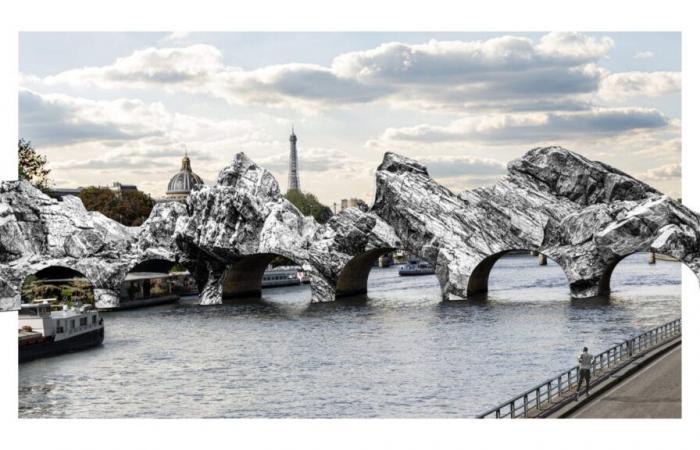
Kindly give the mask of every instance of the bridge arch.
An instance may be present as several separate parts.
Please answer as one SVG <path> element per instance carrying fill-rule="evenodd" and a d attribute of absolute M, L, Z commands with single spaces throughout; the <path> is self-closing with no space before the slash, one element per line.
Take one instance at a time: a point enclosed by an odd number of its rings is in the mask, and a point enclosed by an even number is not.
<path fill-rule="evenodd" d="M 19 290 L 22 303 L 31 302 L 36 299 L 47 298 L 55 298 L 59 301 L 66 301 L 77 300 L 83 303 L 95 304 L 95 285 L 82 271 L 64 264 L 58 264 L 46 263 L 39 269 L 24 275 Z"/>
<path fill-rule="evenodd" d="M 484 258 L 474 267 L 469 276 L 467 287 L 467 297 L 476 297 L 487 293 L 489 288 L 489 279 L 493 268 L 498 261 L 506 255 L 526 252 L 529 253 L 537 253 L 539 258 L 544 257 L 547 265 L 550 261 L 554 261 L 562 270 L 562 274 L 568 280 L 564 267 L 560 262 L 545 253 L 536 250 L 528 249 L 515 248 L 497 252 Z"/>
<path fill-rule="evenodd" d="M 179 296 L 179 292 L 175 288 L 169 274 L 171 270 L 176 264 L 175 260 L 164 257 L 147 255 L 135 262 L 125 271 L 117 288 L 118 306 L 122 308 L 130 308 L 136 306 L 146 306 L 175 301 Z"/>
<path fill-rule="evenodd" d="M 655 260 L 662 259 L 669 259 L 684 264 L 684 262 L 669 254 L 658 252 L 653 252 L 648 248 L 642 248 L 637 250 L 615 258 L 612 262 L 608 264 L 600 278 L 599 287 L 599 291 L 601 295 L 609 295 L 611 292 L 611 281 L 615 270 L 621 262 L 631 256 L 646 254 L 649 259 L 653 253 Z"/>
<path fill-rule="evenodd" d="M 375 249 L 356 255 L 345 264 L 340 273 L 336 282 L 336 298 L 340 298 L 366 294 L 368 282 L 369 274 L 374 264 L 382 255 L 397 250 L 397 248 L 389 247 L 384 247 Z"/>
<path fill-rule="evenodd" d="M 428 276 L 435 278 L 440 287 L 441 292 L 444 284 L 440 278 L 437 263 L 419 252 L 413 252 L 404 247 L 385 246 L 377 248 L 360 253 L 354 256 L 343 265 L 335 280 L 335 298 L 339 299 L 358 296 L 366 296 L 370 291 L 370 273 L 380 257 L 400 250 L 405 252 L 407 256 L 414 255 L 432 265 L 435 270 L 435 274 Z"/>
<path fill-rule="evenodd" d="M 310 266 L 299 263 L 293 255 L 269 252 L 253 254 L 238 257 L 228 262 L 222 276 L 222 300 L 250 298 L 262 298 L 262 293 L 263 277 L 267 268 L 271 265 L 276 258 L 280 257 L 285 258 L 301 268 L 305 271 L 310 271 Z M 314 284 L 315 273 L 309 273 L 310 278 L 310 283 Z"/>

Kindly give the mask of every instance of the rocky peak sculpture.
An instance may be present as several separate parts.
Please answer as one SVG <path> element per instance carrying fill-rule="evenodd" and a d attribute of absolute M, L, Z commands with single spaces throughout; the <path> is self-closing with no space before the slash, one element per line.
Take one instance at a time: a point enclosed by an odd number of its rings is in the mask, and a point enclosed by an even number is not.
<path fill-rule="evenodd" d="M 388 152 L 377 170 L 374 205 L 346 209 L 323 224 L 301 214 L 281 193 L 274 176 L 240 152 L 220 173 L 215 186 L 196 186 L 184 204 L 177 202 L 158 203 L 142 227 L 125 227 L 96 212 L 87 212 L 78 198 L 51 199 L 24 181 L 0 183 L 0 309 L 18 309 L 24 278 L 50 266 L 66 267 L 82 273 L 93 284 L 97 307 L 108 308 L 119 306 L 118 289 L 128 272 L 151 259 L 184 264 L 199 284 L 201 304 L 216 304 L 229 297 L 260 296 L 262 274 L 275 256 L 283 256 L 302 266 L 312 279 L 312 301 L 317 302 L 366 293 L 368 272 L 379 256 L 394 249 L 404 249 L 434 264 L 445 298 L 465 298 L 486 292 L 490 270 L 501 255 L 517 249 L 543 253 L 561 265 L 567 277 L 573 298 L 606 294 L 614 267 L 622 258 L 637 251 L 654 251 L 675 257 L 700 275 L 700 216 L 640 181 L 605 164 L 592 161 L 560 147 L 535 148 L 509 164 L 506 176 L 492 186 L 455 193 L 434 181 L 422 163 Z"/>

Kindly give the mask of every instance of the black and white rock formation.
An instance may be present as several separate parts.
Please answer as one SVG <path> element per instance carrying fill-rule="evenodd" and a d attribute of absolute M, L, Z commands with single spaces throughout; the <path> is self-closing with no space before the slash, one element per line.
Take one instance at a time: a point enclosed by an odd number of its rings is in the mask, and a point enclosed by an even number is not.
<path fill-rule="evenodd" d="M 559 263 L 569 279 L 572 297 L 588 297 L 606 293 L 609 289 L 609 278 L 615 265 L 624 257 L 634 252 L 651 251 L 668 254 L 681 260 L 698 274 L 700 226 L 698 215 L 644 183 L 603 163 L 592 161 L 560 147 L 534 148 L 508 165 L 508 174 L 495 185 L 455 194 L 430 178 L 425 167 L 410 159 L 395 154 L 387 153 L 377 172 L 377 195 L 371 211 L 392 225 L 405 247 L 435 264 L 445 297 L 465 297 L 486 291 L 489 272 L 498 258 L 508 251 L 523 250 L 542 253 Z"/>
<path fill-rule="evenodd" d="M 78 198 L 51 199 L 25 182 L 0 183 L 0 309 L 18 309 L 23 279 L 48 266 L 68 267 L 83 273 L 94 286 L 98 306 L 108 308 L 118 305 L 118 289 L 128 271 L 149 260 L 163 260 L 186 265 L 199 283 L 202 304 L 220 303 L 226 297 L 259 295 L 263 271 L 277 254 L 302 265 L 312 279 L 312 301 L 318 302 L 366 292 L 368 271 L 379 256 L 393 249 L 403 248 L 433 263 L 445 298 L 470 296 L 487 291 L 489 271 L 497 259 L 510 250 L 540 251 L 561 265 L 569 280 L 573 297 L 586 297 L 607 293 L 612 269 L 624 257 L 637 251 L 653 251 L 674 256 L 700 275 L 700 216 L 649 186 L 613 168 L 558 147 L 535 148 L 508 166 L 508 174 L 495 185 L 456 194 L 435 182 L 419 162 L 388 152 L 377 171 L 376 199 L 372 207 L 347 208 L 324 225 L 304 216 L 283 196 L 273 176 L 240 153 L 222 170 L 215 186 L 198 186 L 191 192 L 186 205 L 176 202 L 158 203 L 142 227 L 126 227 L 85 208 Z"/>
<path fill-rule="evenodd" d="M 177 250 L 173 245 L 173 235 L 177 218 L 185 213 L 184 205 L 176 203 L 158 204 L 152 212 L 148 221 L 141 227 L 126 227 L 97 212 L 88 212 L 79 198 L 67 196 L 60 201 L 48 197 L 25 181 L 0 182 L 0 309 L 11 309 L 19 307 L 21 285 L 26 277 L 48 267 L 56 266 L 68 268 L 82 273 L 92 283 L 97 304 L 105 308 L 118 305 L 118 290 L 122 280 L 133 266 L 144 260 L 158 258 L 175 260 Z"/>

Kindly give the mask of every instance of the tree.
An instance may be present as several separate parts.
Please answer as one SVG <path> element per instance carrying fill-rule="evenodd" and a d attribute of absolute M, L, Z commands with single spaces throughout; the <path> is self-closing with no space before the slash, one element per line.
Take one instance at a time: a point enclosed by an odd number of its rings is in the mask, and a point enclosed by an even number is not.
<path fill-rule="evenodd" d="M 107 187 L 89 187 L 81 190 L 79 195 L 86 209 L 92 211 L 98 211 L 106 216 L 127 226 L 139 226 L 148 218 L 155 203 L 150 196 L 140 191 L 132 192 L 124 192 L 120 195 Z"/>
<path fill-rule="evenodd" d="M 46 156 L 37 153 L 30 142 L 23 139 L 19 139 L 18 144 L 18 171 L 19 179 L 28 181 L 40 190 L 45 191 L 49 188 L 50 182 L 49 175 L 51 170 L 46 168 L 47 160 Z"/>
<path fill-rule="evenodd" d="M 314 195 L 310 193 L 304 193 L 298 190 L 289 190 L 286 195 L 286 198 L 300 210 L 300 212 L 306 216 L 312 216 L 320 223 L 326 223 L 331 218 L 333 214 L 330 208 L 320 203 Z"/>

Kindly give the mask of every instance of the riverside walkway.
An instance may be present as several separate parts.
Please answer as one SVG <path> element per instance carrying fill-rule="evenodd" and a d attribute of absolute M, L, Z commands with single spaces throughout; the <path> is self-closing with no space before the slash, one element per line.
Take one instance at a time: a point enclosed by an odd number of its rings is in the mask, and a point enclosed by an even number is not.
<path fill-rule="evenodd" d="M 644 418 L 672 418 L 681 416 L 681 320 L 677 319 L 617 345 L 595 356 L 593 363 L 590 395 L 576 399 L 576 388 L 578 377 L 578 367 L 574 367 L 528 391 L 478 416 L 480 418 Z"/>
<path fill-rule="evenodd" d="M 624 380 L 597 395 L 593 396 L 586 402 L 563 417 L 580 418 L 680 418 L 682 390 L 681 383 L 681 346 L 678 345 Z"/>

